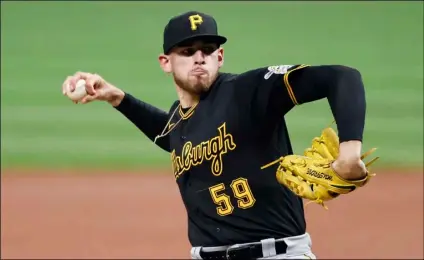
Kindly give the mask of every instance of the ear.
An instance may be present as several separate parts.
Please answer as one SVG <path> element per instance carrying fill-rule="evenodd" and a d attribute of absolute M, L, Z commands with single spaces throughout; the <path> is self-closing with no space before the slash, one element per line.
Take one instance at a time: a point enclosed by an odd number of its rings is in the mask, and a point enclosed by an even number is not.
<path fill-rule="evenodd" d="M 166 73 L 171 73 L 172 71 L 172 67 L 171 65 L 169 56 L 164 54 L 160 54 L 158 58 L 160 66 L 161 66 L 162 70 Z"/>
<path fill-rule="evenodd" d="M 224 50 L 221 46 L 218 51 L 218 63 L 219 67 L 222 67 L 224 63 Z"/>

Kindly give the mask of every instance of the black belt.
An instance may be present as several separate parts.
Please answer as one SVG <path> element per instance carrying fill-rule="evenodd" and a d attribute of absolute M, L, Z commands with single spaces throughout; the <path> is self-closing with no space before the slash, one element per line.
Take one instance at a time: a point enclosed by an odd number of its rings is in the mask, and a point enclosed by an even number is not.
<path fill-rule="evenodd" d="M 235 248 L 231 248 L 227 250 L 216 251 L 212 252 L 205 252 L 201 250 L 200 253 L 201 258 L 205 260 L 220 260 L 218 259 L 225 260 L 250 260 L 264 257 L 262 251 L 262 243 L 247 245 L 243 245 L 239 247 Z M 287 244 L 283 241 L 276 241 L 275 244 L 276 254 L 285 254 L 287 250 Z"/>

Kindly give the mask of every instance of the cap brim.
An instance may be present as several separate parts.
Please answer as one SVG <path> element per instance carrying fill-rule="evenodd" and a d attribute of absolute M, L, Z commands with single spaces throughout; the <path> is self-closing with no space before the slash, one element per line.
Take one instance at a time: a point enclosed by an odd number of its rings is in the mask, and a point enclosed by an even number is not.
<path fill-rule="evenodd" d="M 197 40 L 201 40 L 210 43 L 215 43 L 219 45 L 221 45 L 227 42 L 227 38 L 223 36 L 212 34 L 198 34 L 200 35 L 196 35 L 184 38 L 179 41 L 175 43 L 166 50 L 166 53 L 169 53 L 172 49 L 173 48 L 177 46 L 186 44 Z"/>

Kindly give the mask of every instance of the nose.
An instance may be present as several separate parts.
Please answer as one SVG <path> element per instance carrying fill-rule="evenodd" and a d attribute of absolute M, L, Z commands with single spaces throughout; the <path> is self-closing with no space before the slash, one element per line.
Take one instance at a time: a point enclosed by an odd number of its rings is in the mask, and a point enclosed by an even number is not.
<path fill-rule="evenodd" d="M 200 50 L 197 50 L 194 55 L 193 54 L 194 60 L 196 65 L 201 65 L 205 64 L 205 57 L 204 53 Z"/>

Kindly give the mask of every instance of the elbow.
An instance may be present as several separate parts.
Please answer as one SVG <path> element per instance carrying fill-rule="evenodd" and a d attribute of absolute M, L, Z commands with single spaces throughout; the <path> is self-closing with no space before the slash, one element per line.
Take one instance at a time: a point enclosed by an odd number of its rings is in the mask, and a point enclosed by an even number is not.
<path fill-rule="evenodd" d="M 336 79 L 336 83 L 341 83 L 343 84 L 335 84 L 338 85 L 354 85 L 358 86 L 358 84 L 362 86 L 363 86 L 362 76 L 360 72 L 360 71 L 355 68 L 342 65 L 332 65 L 331 68 L 333 78 Z"/>
<path fill-rule="evenodd" d="M 341 79 L 346 79 L 348 78 L 352 80 L 358 81 L 358 80 L 362 82 L 362 76 L 359 70 L 355 69 L 355 68 L 342 65 L 332 65 L 331 68 L 332 73 L 334 78 Z"/>
<path fill-rule="evenodd" d="M 332 65 L 328 67 L 328 86 L 330 95 L 342 92 L 348 94 L 363 95 L 365 94 L 365 90 L 361 74 L 358 70 L 354 68 L 341 65 Z"/>

